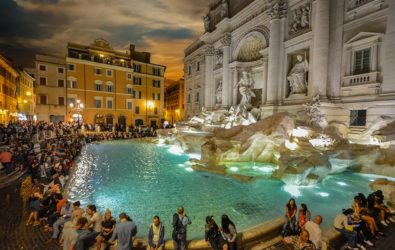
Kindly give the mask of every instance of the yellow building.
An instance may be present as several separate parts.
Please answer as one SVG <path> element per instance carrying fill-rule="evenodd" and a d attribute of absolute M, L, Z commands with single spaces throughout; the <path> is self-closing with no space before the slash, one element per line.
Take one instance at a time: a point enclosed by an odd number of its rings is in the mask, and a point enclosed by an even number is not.
<path fill-rule="evenodd" d="M 184 116 L 184 79 L 180 79 L 180 80 L 167 86 L 165 92 L 165 118 L 168 123 L 173 124 L 177 121 L 183 120 Z"/>
<path fill-rule="evenodd" d="M 163 117 L 164 101 L 164 78 L 165 66 L 158 65 L 150 63 L 150 53 L 135 51 L 135 45 L 130 45 L 129 51 L 123 52 L 117 51 L 111 48 L 110 44 L 105 39 L 96 39 L 91 45 L 84 45 L 72 43 L 68 43 L 68 54 L 66 59 L 67 67 L 67 120 L 78 119 L 79 112 L 84 123 L 103 125 L 120 125 L 124 126 L 153 125 L 160 126 Z M 76 109 L 76 102 L 78 99 L 83 104 L 83 108 L 79 110 Z M 73 107 L 70 107 L 70 103 L 73 103 Z"/>
<path fill-rule="evenodd" d="M 11 65 L 11 64 L 7 59 L 0 55 L 0 114 L 0 124 L 6 124 L 17 120 L 17 109 L 16 88 L 16 80 L 18 73 Z"/>
<path fill-rule="evenodd" d="M 33 120 L 34 114 L 35 116 L 36 98 L 34 88 L 34 83 L 35 79 L 24 70 L 18 70 L 19 75 L 16 82 L 17 84 L 17 107 L 18 115 L 19 119 L 24 120 Z"/>
<path fill-rule="evenodd" d="M 36 105 L 37 119 L 38 121 L 55 122 L 65 121 L 66 111 L 66 97 L 65 78 L 66 74 L 64 58 L 47 55 L 36 55 L 35 68 L 36 90 Z"/>

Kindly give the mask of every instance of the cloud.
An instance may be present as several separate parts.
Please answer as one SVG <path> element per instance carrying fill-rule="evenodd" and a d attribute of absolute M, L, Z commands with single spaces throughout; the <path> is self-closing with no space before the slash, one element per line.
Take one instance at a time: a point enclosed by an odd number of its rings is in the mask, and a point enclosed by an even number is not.
<path fill-rule="evenodd" d="M 30 51 L 25 54 L 30 56 L 32 51 L 52 53 L 64 55 L 67 42 L 71 41 L 85 44 L 89 44 L 96 38 L 101 37 L 109 41 L 115 49 L 124 50 L 129 43 L 137 44 L 137 50 L 145 50 L 152 53 L 152 63 L 163 64 L 167 66 L 167 72 L 166 77 L 172 77 L 176 79 L 182 76 L 182 62 L 184 49 L 203 32 L 201 17 L 207 9 L 209 0 L 112 0 L 0 0 L 0 31 L 0 49 L 11 56 L 15 56 L 17 60 L 25 63 L 34 59 L 25 57 L 19 53 L 14 53 L 19 48 L 23 48 L 23 51 Z"/>

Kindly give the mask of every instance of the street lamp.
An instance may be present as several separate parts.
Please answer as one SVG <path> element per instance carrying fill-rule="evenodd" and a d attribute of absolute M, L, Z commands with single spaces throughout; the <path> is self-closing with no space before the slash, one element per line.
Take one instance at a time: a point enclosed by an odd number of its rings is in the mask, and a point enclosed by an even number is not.
<path fill-rule="evenodd" d="M 77 99 L 76 104 L 75 106 L 74 103 L 70 103 L 69 105 L 71 109 L 74 109 L 77 113 L 77 121 L 78 127 L 76 128 L 80 129 L 80 114 L 82 110 L 84 107 L 83 102 L 82 104 L 80 100 L 78 100 Z"/>

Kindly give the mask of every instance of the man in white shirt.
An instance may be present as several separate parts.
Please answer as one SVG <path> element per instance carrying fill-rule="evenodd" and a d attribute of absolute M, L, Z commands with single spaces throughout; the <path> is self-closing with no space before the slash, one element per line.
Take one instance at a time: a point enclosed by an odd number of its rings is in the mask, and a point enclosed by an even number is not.
<path fill-rule="evenodd" d="M 320 225 L 322 222 L 322 217 L 319 215 L 317 215 L 314 220 L 315 221 L 310 221 L 306 222 L 305 227 L 305 231 L 306 229 L 309 233 L 309 238 L 314 244 L 317 250 L 320 250 L 322 247 L 322 231 L 320 227 Z"/>
<path fill-rule="evenodd" d="M 89 205 L 86 210 L 88 215 L 89 227 L 93 229 L 97 234 L 101 233 L 102 228 L 101 221 L 102 223 L 102 218 L 100 213 L 96 211 L 96 206 L 94 205 Z"/>

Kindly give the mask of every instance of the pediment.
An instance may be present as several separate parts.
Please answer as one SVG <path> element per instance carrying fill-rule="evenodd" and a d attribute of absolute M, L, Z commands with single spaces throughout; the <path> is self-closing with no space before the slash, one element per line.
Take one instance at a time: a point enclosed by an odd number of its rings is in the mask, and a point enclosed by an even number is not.
<path fill-rule="evenodd" d="M 383 33 L 367 32 L 361 32 L 359 33 L 347 41 L 346 44 L 350 44 L 363 40 L 371 38 L 378 38 L 383 36 L 384 35 Z"/>

